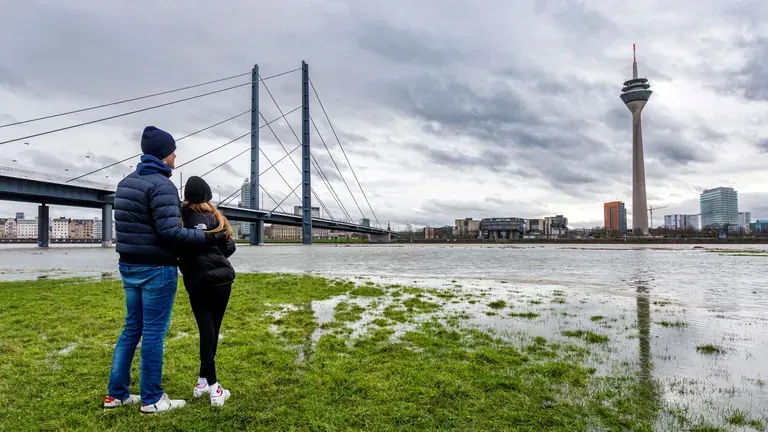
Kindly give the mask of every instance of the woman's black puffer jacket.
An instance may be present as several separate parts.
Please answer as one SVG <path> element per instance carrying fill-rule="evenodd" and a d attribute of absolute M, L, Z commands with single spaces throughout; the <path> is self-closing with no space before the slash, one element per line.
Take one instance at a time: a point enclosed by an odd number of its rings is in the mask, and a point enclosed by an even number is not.
<path fill-rule="evenodd" d="M 185 286 L 215 286 L 229 284 L 235 280 L 235 272 L 228 259 L 237 249 L 233 238 L 225 246 L 220 247 L 214 246 L 194 246 L 186 247 L 179 253 L 179 268 L 182 273 Z M 218 227 L 218 221 L 213 213 L 192 211 L 189 207 L 183 205 L 181 213 L 185 228 L 211 230 Z"/>

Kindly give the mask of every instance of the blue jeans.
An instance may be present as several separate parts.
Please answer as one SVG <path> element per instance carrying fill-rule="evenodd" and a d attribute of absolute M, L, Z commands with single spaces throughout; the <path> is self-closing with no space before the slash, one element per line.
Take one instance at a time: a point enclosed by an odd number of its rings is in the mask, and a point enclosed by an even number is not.
<path fill-rule="evenodd" d="M 119 267 L 126 298 L 126 312 L 125 325 L 114 350 L 108 388 L 108 395 L 122 401 L 129 397 L 130 369 L 139 340 L 142 339 L 140 362 L 140 395 L 143 404 L 154 404 L 165 394 L 161 384 L 164 349 L 164 340 L 167 333 L 178 284 L 177 266 L 152 266 L 126 265 L 121 263 Z"/>

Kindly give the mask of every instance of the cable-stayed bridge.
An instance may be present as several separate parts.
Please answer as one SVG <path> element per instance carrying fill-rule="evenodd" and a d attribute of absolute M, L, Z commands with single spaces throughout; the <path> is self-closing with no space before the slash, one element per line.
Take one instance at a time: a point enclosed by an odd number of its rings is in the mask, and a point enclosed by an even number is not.
<path fill-rule="evenodd" d="M 199 175 L 204 177 L 246 154 L 250 154 L 250 168 L 247 187 L 250 199 L 239 206 L 230 204 L 238 197 L 241 188 L 218 202 L 218 208 L 231 220 L 250 223 L 250 244 L 258 245 L 264 244 L 264 223 L 298 226 L 302 227 L 302 243 L 312 244 L 312 229 L 317 228 L 368 234 L 372 242 L 388 242 L 391 238 L 391 231 L 382 227 L 364 190 L 316 88 L 309 76 L 309 65 L 303 61 L 300 68 L 265 77 L 260 77 L 258 65 L 248 72 L 164 91 L 70 111 L 0 125 L 0 130 L 143 100 L 201 87 L 215 85 L 240 78 L 250 77 L 249 81 L 216 89 L 179 99 L 28 135 L 0 141 L 0 147 L 16 143 L 26 144 L 26 140 L 88 126 L 117 118 L 170 106 L 240 88 L 250 88 L 251 108 L 176 139 L 177 143 L 242 117 L 250 116 L 250 130 L 177 166 L 176 170 L 226 148 L 246 138 L 250 138 L 250 146 L 237 153 L 222 163 Z M 88 172 L 69 177 L 8 167 L 0 167 L 0 200 L 38 203 L 38 246 L 45 247 L 49 244 L 49 205 L 56 205 L 102 209 L 102 241 L 104 246 L 111 246 L 111 231 L 115 186 L 92 180 L 95 174 L 116 166 L 131 164 L 140 157 L 138 153 Z M 310 100 L 316 100 L 351 173 L 364 199 L 362 206 L 356 197 L 310 112 Z M 375 225 L 356 223 L 345 205 L 346 194 L 337 192 L 312 150 L 310 143 L 313 135 L 319 138 L 355 207 L 365 221 L 374 221 Z M 267 81 L 284 76 L 294 76 L 301 73 L 301 105 L 285 111 L 279 104 L 268 86 Z M 290 191 L 280 201 L 261 184 L 260 177 L 271 170 L 275 171 Z M 285 153 L 273 161 L 259 144 L 260 131 L 264 128 L 268 129 Z M 335 216 L 319 195 L 313 185 L 313 168 L 341 213 Z M 301 180 L 296 186 L 288 182 L 276 165 L 287 158 L 301 175 Z M 268 120 L 260 109 L 260 91 L 262 86 L 281 115 Z M 290 150 L 278 136 L 273 127 L 277 122 L 285 122 L 297 142 Z M 301 215 L 286 212 L 282 205 L 292 196 L 297 198 L 301 204 Z M 324 211 L 328 218 L 312 217 L 313 197 Z M 300 135 L 287 118 L 298 111 L 301 116 Z M 267 211 L 261 202 L 259 192 L 266 194 L 275 206 Z M 300 167 L 291 157 L 297 150 L 302 150 Z M 262 170 L 262 157 L 269 166 Z"/>

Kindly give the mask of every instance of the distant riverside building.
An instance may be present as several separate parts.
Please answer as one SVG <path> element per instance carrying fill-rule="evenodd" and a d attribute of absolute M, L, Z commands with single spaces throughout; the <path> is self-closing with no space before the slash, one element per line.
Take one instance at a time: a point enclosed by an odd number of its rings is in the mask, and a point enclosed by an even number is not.
<path fill-rule="evenodd" d="M 38 219 L 22 219 L 17 219 L 17 238 L 22 239 L 36 239 L 38 235 Z"/>
<path fill-rule="evenodd" d="M 370 227 L 370 219 L 366 218 L 364 218 L 360 220 L 359 224 L 362 226 Z"/>
<path fill-rule="evenodd" d="M 615 201 L 613 202 L 608 202 L 604 203 L 604 226 L 607 231 L 617 231 L 625 235 L 627 230 L 627 225 L 625 204 L 620 201 Z"/>
<path fill-rule="evenodd" d="M 545 234 L 545 219 L 526 219 L 526 236 L 539 236 Z"/>
<path fill-rule="evenodd" d="M 249 208 L 250 204 L 250 184 L 249 179 L 245 179 L 240 192 L 241 198 L 238 207 L 243 208 Z M 248 237 L 250 234 L 250 228 L 251 224 L 244 222 L 236 222 L 240 227 L 240 232 L 243 237 Z M 265 235 L 266 238 L 266 232 Z"/>
<path fill-rule="evenodd" d="M 68 239 L 93 239 L 94 223 L 93 219 L 70 219 L 68 227 Z"/>
<path fill-rule="evenodd" d="M 751 221 L 751 212 L 740 212 L 738 213 L 739 217 L 738 225 L 743 227 L 747 227 L 750 225 Z"/>
<path fill-rule="evenodd" d="M 738 193 L 732 187 L 717 187 L 719 188 L 710 189 L 703 191 L 700 195 L 700 203 L 701 225 L 702 229 L 709 227 L 721 227 L 727 224 L 732 225 L 739 225 L 738 198 Z"/>
<path fill-rule="evenodd" d="M 15 215 L 16 221 L 25 219 L 25 213 L 23 212 L 17 212 Z"/>
<path fill-rule="evenodd" d="M 759 219 L 754 222 L 749 224 L 749 227 L 753 235 L 754 234 L 763 234 L 768 233 L 768 220 L 761 220 Z"/>
<path fill-rule="evenodd" d="M 568 234 L 568 219 L 562 215 L 557 215 L 550 217 L 545 217 L 544 222 L 544 235 L 551 238 L 565 236 Z"/>
<path fill-rule="evenodd" d="M 53 219 L 51 226 L 51 239 L 67 239 L 69 236 L 69 220 L 63 217 L 57 219 Z"/>
<path fill-rule="evenodd" d="M 424 238 L 427 239 L 434 239 L 435 237 L 435 229 L 432 227 L 425 227 L 424 230 Z"/>
<path fill-rule="evenodd" d="M 699 216 L 694 214 L 671 214 L 664 216 L 664 227 L 667 229 L 681 230 L 688 229 L 699 230 Z"/>
<path fill-rule="evenodd" d="M 272 224 L 269 229 L 265 228 L 265 238 L 282 240 L 293 239 L 300 239 L 302 236 L 302 227 L 290 226 L 276 224 Z M 312 228 L 312 234 L 313 238 L 330 238 L 330 231 L 327 229 Z M 311 207 L 311 213 L 312 217 L 321 218 L 320 208 L 318 207 Z M 293 213 L 300 216 L 302 215 L 302 206 L 294 206 Z"/>
<path fill-rule="evenodd" d="M 515 217 L 509 218 L 485 218 L 480 221 L 480 230 L 484 239 L 496 240 L 503 239 L 520 239 L 525 233 L 525 228 L 526 224 L 524 219 Z"/>
<path fill-rule="evenodd" d="M 473 220 L 473 218 L 465 218 L 463 219 L 456 219 L 453 231 L 453 234 L 458 237 L 468 237 L 475 238 L 479 237 L 480 233 L 480 220 Z"/>

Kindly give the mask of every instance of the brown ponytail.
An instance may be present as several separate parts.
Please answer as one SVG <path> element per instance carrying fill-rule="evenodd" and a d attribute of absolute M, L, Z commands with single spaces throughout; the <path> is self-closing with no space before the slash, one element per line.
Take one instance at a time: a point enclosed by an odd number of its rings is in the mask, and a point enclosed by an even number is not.
<path fill-rule="evenodd" d="M 198 213 L 203 213 L 208 212 L 212 213 L 218 222 L 218 226 L 212 230 L 206 230 L 206 232 L 220 232 L 226 230 L 227 237 L 230 241 L 232 238 L 232 230 L 228 220 L 226 218 L 217 208 L 209 202 L 201 203 L 190 203 L 186 200 L 183 204 L 191 210 Z"/>

